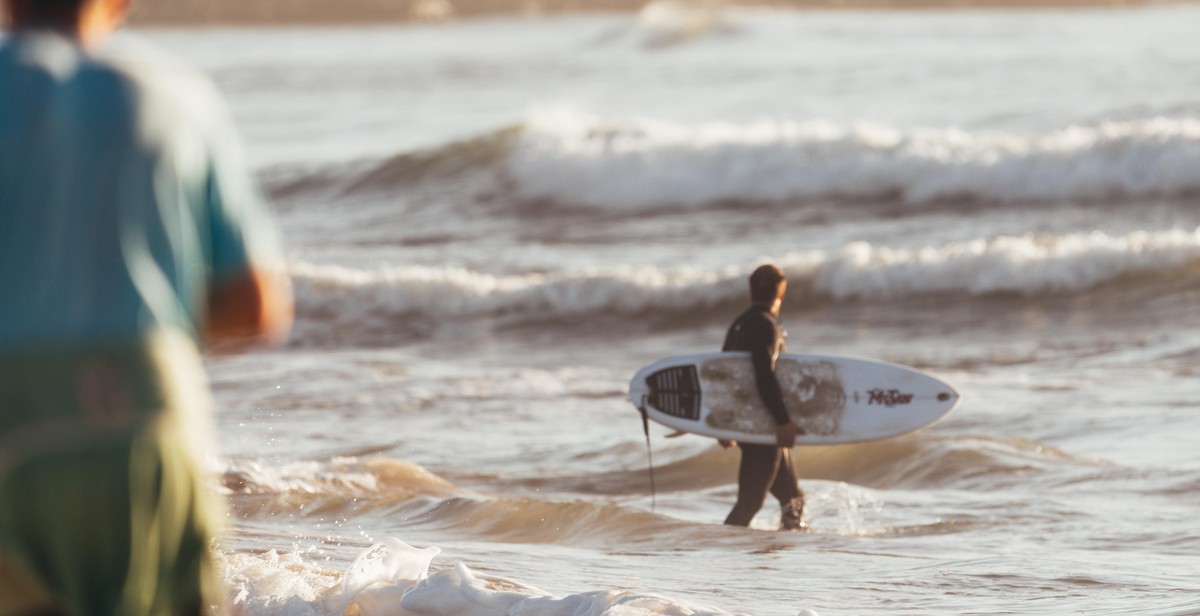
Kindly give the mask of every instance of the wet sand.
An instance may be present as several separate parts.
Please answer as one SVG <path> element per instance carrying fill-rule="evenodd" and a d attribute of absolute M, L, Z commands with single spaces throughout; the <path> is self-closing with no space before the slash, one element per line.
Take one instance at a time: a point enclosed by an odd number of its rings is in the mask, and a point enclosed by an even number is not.
<path fill-rule="evenodd" d="M 131 22 L 135 25 L 246 25 L 289 24 L 299 25 L 389 23 L 509 14 L 522 15 L 556 14 L 589 11 L 637 11 L 648 3 L 644 0 L 342 0 L 336 2 L 321 0 L 138 0 Z M 1119 7 L 1163 4 L 1154 0 L 736 0 L 732 2 L 685 2 L 681 4 L 751 6 L 808 9 L 880 9 L 1080 7 Z"/>

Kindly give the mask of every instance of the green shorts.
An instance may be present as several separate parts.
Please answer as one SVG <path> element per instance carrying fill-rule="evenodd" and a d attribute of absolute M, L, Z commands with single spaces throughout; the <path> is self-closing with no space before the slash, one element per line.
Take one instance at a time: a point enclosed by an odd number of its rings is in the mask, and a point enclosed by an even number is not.
<path fill-rule="evenodd" d="M 33 612 L 87 615 L 199 614 L 223 600 L 208 550 L 222 516 L 202 482 L 197 463 L 206 443 L 209 404 L 202 366 L 193 343 L 180 333 L 157 333 L 134 342 L 83 349 L 50 350 L 0 355 L 0 616 Z"/>

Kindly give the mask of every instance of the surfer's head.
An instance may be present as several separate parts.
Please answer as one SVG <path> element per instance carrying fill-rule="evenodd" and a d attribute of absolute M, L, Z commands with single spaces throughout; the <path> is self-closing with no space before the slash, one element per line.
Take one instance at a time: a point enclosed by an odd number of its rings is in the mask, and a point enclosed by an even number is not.
<path fill-rule="evenodd" d="M 128 12 L 131 0 L 3 0 L 8 28 L 15 29 L 30 27 L 46 27 L 62 31 L 88 44 L 97 43 L 114 30 L 123 22 Z"/>
<path fill-rule="evenodd" d="M 778 303 L 782 302 L 786 290 L 787 282 L 786 277 L 782 270 L 775 265 L 765 264 L 754 270 L 749 279 L 751 301 L 755 304 L 778 309 Z"/>

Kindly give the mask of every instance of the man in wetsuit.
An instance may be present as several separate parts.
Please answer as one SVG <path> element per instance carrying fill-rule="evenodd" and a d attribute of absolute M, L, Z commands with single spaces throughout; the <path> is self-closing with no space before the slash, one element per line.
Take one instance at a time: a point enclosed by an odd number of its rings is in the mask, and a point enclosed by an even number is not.
<path fill-rule="evenodd" d="M 798 530 L 806 527 L 804 515 L 804 496 L 799 487 L 791 453 L 797 435 L 803 433 L 789 417 L 775 371 L 776 359 L 783 352 L 786 334 L 777 319 L 787 286 L 785 274 L 775 265 L 762 265 L 753 272 L 749 280 L 752 306 L 740 315 L 729 328 L 722 351 L 749 351 L 754 368 L 757 389 L 776 424 L 776 445 L 738 444 L 742 455 L 738 477 L 738 496 L 736 504 L 726 519 L 725 524 L 747 526 L 761 508 L 769 492 L 781 503 L 781 529 Z M 723 446 L 733 446 L 733 441 L 722 441 Z"/>
<path fill-rule="evenodd" d="M 200 615 L 224 599 L 209 547 L 224 517 L 200 472 L 211 451 L 209 393 L 197 344 L 237 346 L 251 339 L 281 340 L 291 321 L 291 296 L 280 263 L 277 235 L 243 159 L 229 113 L 210 81 L 147 46 L 126 54 L 102 44 L 123 19 L 130 0 L 2 0 L 10 36 L 0 44 L 0 615 Z"/>

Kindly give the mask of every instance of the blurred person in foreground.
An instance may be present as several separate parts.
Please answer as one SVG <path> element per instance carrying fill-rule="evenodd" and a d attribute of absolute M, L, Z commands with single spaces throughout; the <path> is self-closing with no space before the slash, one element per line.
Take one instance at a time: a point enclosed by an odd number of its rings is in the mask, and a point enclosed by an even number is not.
<path fill-rule="evenodd" d="M 291 292 L 281 271 L 277 234 L 244 163 L 228 112 L 210 82 L 147 47 L 123 55 L 104 42 L 123 21 L 130 0 L 1 0 L 9 32 L 0 46 L 0 615 L 21 614 L 199 614 L 225 601 L 208 552 L 224 512 L 204 487 L 199 466 L 209 454 L 210 401 L 198 347 L 236 348 L 253 341 L 281 341 L 291 324 Z"/>
<path fill-rule="evenodd" d="M 791 453 L 796 437 L 803 432 L 789 417 L 776 373 L 776 359 L 785 349 L 786 334 L 778 319 L 787 286 L 785 274 L 777 267 L 769 264 L 758 267 L 749 278 L 751 306 L 735 319 L 728 330 L 722 351 L 748 351 L 752 360 L 757 390 L 776 424 L 776 443 L 771 446 L 720 440 L 722 447 L 738 446 L 741 452 L 736 503 L 724 524 L 748 526 L 763 504 L 769 492 L 781 504 L 781 528 L 785 530 L 801 530 L 806 528 L 804 495 L 799 487 Z"/>

